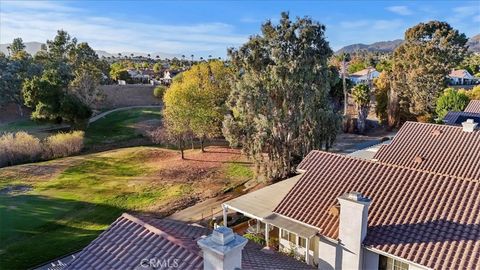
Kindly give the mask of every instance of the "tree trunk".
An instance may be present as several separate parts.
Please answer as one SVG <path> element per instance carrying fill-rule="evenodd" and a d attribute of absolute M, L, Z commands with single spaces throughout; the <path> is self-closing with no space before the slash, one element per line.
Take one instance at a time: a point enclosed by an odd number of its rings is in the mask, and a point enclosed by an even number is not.
<path fill-rule="evenodd" d="M 390 89 L 388 97 L 388 105 L 387 109 L 388 119 L 388 128 L 389 130 L 393 129 L 397 125 L 399 121 L 398 116 L 399 118 L 399 103 L 398 96 L 395 91 L 391 88 Z"/>
<path fill-rule="evenodd" d="M 181 153 L 181 159 L 183 160 L 185 159 L 184 154 L 184 142 L 182 138 L 179 142 L 179 146 Z"/>
<path fill-rule="evenodd" d="M 201 146 L 201 151 L 204 153 L 205 152 L 204 145 L 205 138 L 203 136 L 200 140 Z"/>
<path fill-rule="evenodd" d="M 19 111 L 20 116 L 22 116 L 23 118 L 24 115 L 22 107 L 22 105 L 17 103 L 18 113 Z"/>
<path fill-rule="evenodd" d="M 346 70 L 346 66 L 345 60 L 343 60 L 342 65 L 342 78 L 343 84 L 344 102 L 344 114 L 342 115 L 346 116 L 347 115 L 348 103 L 348 97 L 346 81 L 345 74 Z"/>
<path fill-rule="evenodd" d="M 364 134 L 366 125 L 366 121 L 368 114 L 368 106 L 360 106 L 359 105 L 358 110 L 357 129 L 360 134 Z"/>

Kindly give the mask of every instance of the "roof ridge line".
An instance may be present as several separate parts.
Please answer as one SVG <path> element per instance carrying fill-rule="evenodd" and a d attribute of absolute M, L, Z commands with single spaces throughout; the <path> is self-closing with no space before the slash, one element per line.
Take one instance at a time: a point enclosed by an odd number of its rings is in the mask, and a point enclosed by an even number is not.
<path fill-rule="evenodd" d="M 174 244 L 179 246 L 195 254 L 200 256 L 197 251 L 193 250 L 187 246 L 182 243 L 182 241 L 175 237 L 158 228 L 155 226 L 148 223 L 143 220 L 128 213 L 122 213 L 121 217 L 122 217 L 131 221 L 141 226 L 155 234 L 173 243 Z"/>
<path fill-rule="evenodd" d="M 454 175 L 436 172 L 414 168 L 383 162 L 379 161 L 369 160 L 363 159 L 359 157 L 350 156 L 337 153 L 330 152 L 319 150 L 312 150 L 312 151 L 329 154 L 329 155 L 342 157 L 345 159 L 350 159 L 372 164 L 379 164 L 396 168 L 406 169 L 408 170 L 426 173 L 433 175 L 441 176 L 445 176 L 457 179 L 458 180 L 462 180 L 476 182 L 480 182 L 480 179 L 471 178 L 467 178 Z"/>

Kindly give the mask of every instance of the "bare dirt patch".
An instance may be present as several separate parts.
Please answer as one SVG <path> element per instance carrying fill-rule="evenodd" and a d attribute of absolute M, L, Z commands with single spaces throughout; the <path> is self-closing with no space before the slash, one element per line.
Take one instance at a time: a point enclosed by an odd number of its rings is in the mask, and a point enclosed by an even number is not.
<path fill-rule="evenodd" d="M 23 181 L 43 181 L 51 179 L 57 176 L 66 169 L 71 166 L 79 162 L 80 162 L 81 158 L 70 158 L 68 159 L 63 159 L 52 161 L 40 163 L 34 163 L 21 165 L 2 168 L 0 170 L 0 175 L 5 178 L 14 179 L 19 179 Z"/>

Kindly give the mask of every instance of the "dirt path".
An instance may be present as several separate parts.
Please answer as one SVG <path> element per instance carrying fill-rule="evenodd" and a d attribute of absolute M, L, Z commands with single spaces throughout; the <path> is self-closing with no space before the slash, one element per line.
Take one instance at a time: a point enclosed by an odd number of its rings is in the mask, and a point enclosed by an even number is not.
<path fill-rule="evenodd" d="M 132 106 L 122 107 L 118 108 L 103 112 L 89 119 L 89 123 L 92 123 L 104 117 L 109 114 L 118 111 L 122 111 L 137 108 L 162 108 L 162 105 L 144 105 L 142 106 Z"/>

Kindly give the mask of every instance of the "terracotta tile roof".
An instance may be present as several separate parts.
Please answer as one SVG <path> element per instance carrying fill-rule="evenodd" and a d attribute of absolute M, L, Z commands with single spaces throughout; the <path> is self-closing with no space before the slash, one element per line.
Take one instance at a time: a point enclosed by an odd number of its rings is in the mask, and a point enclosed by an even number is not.
<path fill-rule="evenodd" d="M 147 217 L 137 217 L 127 214 L 123 214 L 104 232 L 79 253 L 76 259 L 64 269 L 143 269 L 140 264 L 143 258 L 163 260 L 171 258 L 170 263 L 174 259 L 178 259 L 178 266 L 174 269 L 203 269 L 203 260 L 201 250 L 196 242 L 201 236 L 211 234 L 210 230 L 203 227 L 170 220 Z M 250 241 L 244 249 L 242 255 L 242 269 L 313 269 L 312 267 L 290 257 L 276 253 L 269 254 L 261 251 L 262 247 Z"/>
<path fill-rule="evenodd" d="M 464 112 L 479 113 L 480 113 L 480 100 L 471 100 L 467 107 L 465 108 Z"/>
<path fill-rule="evenodd" d="M 466 112 L 455 112 L 449 111 L 443 120 L 445 124 L 452 125 L 460 125 L 468 119 L 473 119 L 475 122 L 480 123 L 480 113 Z"/>
<path fill-rule="evenodd" d="M 364 76 L 377 70 L 374 68 L 366 68 L 364 69 L 351 74 L 351 76 Z"/>
<path fill-rule="evenodd" d="M 471 75 L 467 70 L 463 69 L 458 69 L 460 70 L 452 70 L 448 76 L 454 78 L 452 77 L 459 78 L 466 78 L 471 77 Z"/>
<path fill-rule="evenodd" d="M 406 122 L 395 136 L 390 144 L 382 147 L 379 150 L 373 158 L 384 163 L 394 164 L 407 167 L 468 178 L 480 179 L 480 130 L 476 130 L 472 132 L 464 132 L 462 127 L 455 126 L 431 124 L 411 122 Z"/>
<path fill-rule="evenodd" d="M 373 200 L 369 211 L 367 237 L 364 242 L 365 245 L 434 269 L 480 269 L 480 184 L 478 180 L 470 180 L 452 176 L 359 159 L 341 155 L 317 151 L 311 151 L 299 168 L 306 170 L 299 181 L 277 207 L 274 212 L 319 228 L 322 235 L 336 239 L 338 235 L 338 217 L 330 214 L 328 209 L 337 204 L 337 197 L 348 192 L 359 191 Z"/>

